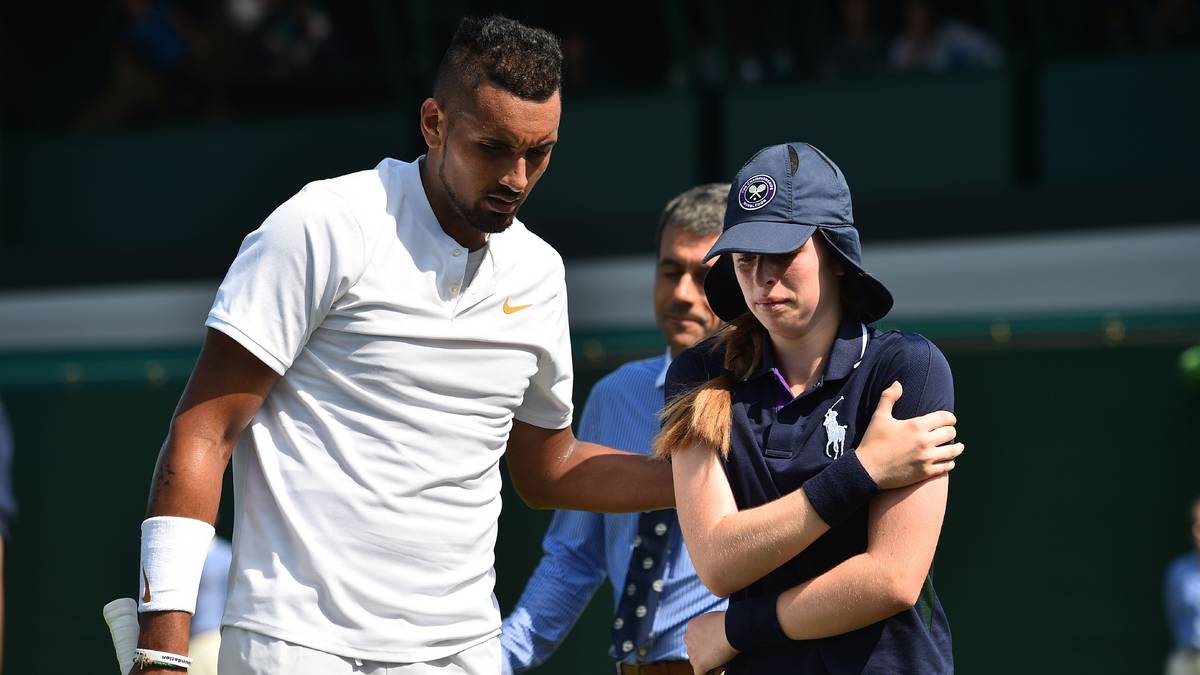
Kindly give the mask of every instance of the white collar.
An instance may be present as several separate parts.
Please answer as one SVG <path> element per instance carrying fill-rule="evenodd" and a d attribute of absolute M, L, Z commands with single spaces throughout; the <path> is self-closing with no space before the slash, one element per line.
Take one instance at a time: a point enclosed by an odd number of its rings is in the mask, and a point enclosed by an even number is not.
<path fill-rule="evenodd" d="M 655 381 L 655 386 L 660 389 L 664 387 L 668 370 L 672 362 L 671 351 L 669 345 L 665 352 L 664 359 L 664 363 L 660 372 Z"/>

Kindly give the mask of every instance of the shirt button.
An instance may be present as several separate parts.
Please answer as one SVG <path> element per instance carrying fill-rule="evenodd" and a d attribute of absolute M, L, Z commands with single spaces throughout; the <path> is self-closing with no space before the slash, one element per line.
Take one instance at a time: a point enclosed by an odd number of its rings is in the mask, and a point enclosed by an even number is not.
<path fill-rule="evenodd" d="M 635 609 L 635 613 L 638 618 L 645 618 L 647 611 L 647 609 L 643 604 Z"/>
<path fill-rule="evenodd" d="M 635 538 L 633 544 L 635 548 L 642 545 L 642 539 L 639 534 L 639 536 L 635 536 Z"/>
<path fill-rule="evenodd" d="M 665 523 L 660 523 L 655 526 L 654 530 L 656 535 L 661 536 L 665 534 L 667 530 L 667 527 Z"/>
<path fill-rule="evenodd" d="M 625 640 L 622 645 L 622 649 L 624 652 L 628 652 L 632 651 L 633 647 L 633 643 L 629 640 Z"/>
<path fill-rule="evenodd" d="M 631 596 L 636 593 L 636 585 L 631 583 L 627 586 L 626 593 L 627 595 Z"/>
<path fill-rule="evenodd" d="M 652 568 L 654 564 L 654 559 L 651 557 L 647 557 L 643 560 L 642 565 L 644 569 L 648 570 Z"/>
<path fill-rule="evenodd" d="M 457 257 L 461 256 L 462 252 L 461 248 L 456 248 L 452 250 L 452 256 Z"/>
<path fill-rule="evenodd" d="M 655 592 L 662 592 L 664 584 L 662 579 L 658 579 L 652 583 L 652 587 Z"/>
<path fill-rule="evenodd" d="M 460 289 L 460 285 L 454 284 L 450 289 L 452 294 L 458 294 Z"/>
<path fill-rule="evenodd" d="M 619 617 L 614 620 L 613 625 L 614 630 L 619 630 L 623 627 L 624 623 L 622 618 Z"/>
<path fill-rule="evenodd" d="M 645 648 L 639 648 L 637 654 L 638 652 L 639 657 L 645 657 L 649 651 Z"/>

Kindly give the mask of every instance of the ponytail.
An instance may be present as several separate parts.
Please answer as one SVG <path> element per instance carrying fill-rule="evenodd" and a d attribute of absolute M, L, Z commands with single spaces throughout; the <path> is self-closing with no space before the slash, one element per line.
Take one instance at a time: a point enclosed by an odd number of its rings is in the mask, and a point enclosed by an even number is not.
<path fill-rule="evenodd" d="M 713 351 L 724 347 L 724 373 L 669 401 L 661 414 L 663 425 L 652 445 L 654 456 L 662 458 L 670 456 L 674 451 L 696 445 L 719 450 L 723 457 L 728 457 L 732 422 L 732 388 L 735 382 L 745 379 L 755 370 L 762 358 L 765 330 L 752 313 L 747 312 L 719 330 L 712 347 Z"/>

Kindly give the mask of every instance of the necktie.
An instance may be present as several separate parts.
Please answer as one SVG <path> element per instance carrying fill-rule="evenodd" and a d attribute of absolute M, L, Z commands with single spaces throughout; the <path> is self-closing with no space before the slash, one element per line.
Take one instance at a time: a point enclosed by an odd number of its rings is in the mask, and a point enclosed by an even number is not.
<path fill-rule="evenodd" d="M 642 513 L 639 518 L 637 535 L 634 542 L 625 583 L 613 622 L 612 638 L 616 659 L 623 660 L 636 650 L 637 657 L 644 657 L 648 651 L 655 613 L 663 587 L 663 578 L 677 515 L 673 508 Z"/>

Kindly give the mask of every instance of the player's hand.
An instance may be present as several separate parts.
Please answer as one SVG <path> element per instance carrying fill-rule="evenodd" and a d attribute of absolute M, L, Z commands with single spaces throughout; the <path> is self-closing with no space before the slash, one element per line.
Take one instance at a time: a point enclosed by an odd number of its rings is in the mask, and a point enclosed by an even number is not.
<path fill-rule="evenodd" d="M 689 621 L 684 638 L 686 647 L 695 675 L 706 675 L 710 673 L 723 673 L 725 665 L 739 653 L 728 642 L 725 632 L 725 611 L 717 611 L 700 615 Z"/>
<path fill-rule="evenodd" d="M 893 407 L 902 394 L 902 385 L 895 382 L 882 393 L 862 441 L 856 451 L 859 460 L 881 489 L 904 487 L 954 470 L 955 459 L 966 447 L 961 443 L 952 443 L 956 437 L 956 417 L 948 411 L 938 411 L 908 420 L 898 420 L 892 417 Z"/>

